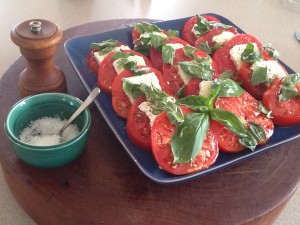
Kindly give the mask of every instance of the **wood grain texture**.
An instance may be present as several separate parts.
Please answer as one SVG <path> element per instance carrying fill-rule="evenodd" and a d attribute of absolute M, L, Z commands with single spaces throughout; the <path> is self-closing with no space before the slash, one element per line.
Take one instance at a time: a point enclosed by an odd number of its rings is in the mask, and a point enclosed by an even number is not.
<path fill-rule="evenodd" d="M 41 24 L 41 32 L 32 32 L 29 25 L 31 21 L 25 21 L 15 26 L 11 32 L 11 40 L 19 47 L 22 54 L 26 59 L 27 65 L 20 73 L 19 80 L 18 78 L 20 96 L 22 97 L 45 92 L 67 92 L 67 87 L 64 72 L 54 64 L 53 58 L 56 52 L 57 46 L 61 39 L 63 34 L 59 26 L 47 20 L 38 20 Z"/>
<path fill-rule="evenodd" d="M 172 185 L 163 185 L 152 182 L 142 174 L 129 157 L 117 140 L 96 107 L 93 104 L 90 108 L 92 116 L 92 123 L 88 143 L 84 152 L 79 158 L 70 164 L 56 169 L 38 169 L 27 165 L 17 158 L 12 149 L 3 129 L 0 130 L 0 159 L 5 177 L 12 192 L 21 205 L 36 222 L 41 225 L 77 225 L 115 224 L 146 225 L 182 225 L 187 224 L 228 225 L 248 223 L 253 224 L 259 224 L 263 220 L 265 225 L 272 223 L 299 184 L 300 178 L 300 152 L 297 147 L 300 143 L 298 139 L 294 140 L 262 154 L 209 175 L 186 182 Z M 62 41 L 59 45 L 54 59 L 55 63 L 65 72 L 69 93 L 82 99 L 88 94 L 76 74 L 63 49 L 64 42 L 71 37 L 112 30 L 142 20 L 112 20 L 91 23 L 72 28 L 64 32 Z M 25 67 L 26 61 L 21 56 L 8 70 L 3 76 L 0 83 L 0 112 L 2 125 L 9 109 L 19 99 L 17 83 L 18 76 Z"/>

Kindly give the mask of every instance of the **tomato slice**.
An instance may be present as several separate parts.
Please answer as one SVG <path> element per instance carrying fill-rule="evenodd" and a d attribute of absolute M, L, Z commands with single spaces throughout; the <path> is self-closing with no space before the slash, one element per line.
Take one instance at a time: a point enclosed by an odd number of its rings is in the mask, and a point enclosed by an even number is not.
<path fill-rule="evenodd" d="M 232 75 L 231 79 L 232 79 L 237 82 L 242 82 L 242 81 L 234 64 L 230 57 L 230 50 L 233 46 L 243 44 L 252 43 L 256 43 L 259 50 L 260 49 L 261 49 L 262 44 L 254 37 L 248 34 L 238 34 L 231 39 L 222 47 L 216 50 L 212 57 L 213 61 L 215 61 L 216 65 L 217 72 L 220 74 L 226 71 L 230 70 L 232 71 Z"/>
<path fill-rule="evenodd" d="M 170 144 L 173 133 L 175 132 L 176 126 L 171 124 L 167 116 L 166 112 L 163 112 L 157 116 L 152 127 L 151 136 L 152 148 L 152 152 L 156 161 L 161 168 L 166 171 L 172 174 L 179 175 L 194 173 L 194 172 L 206 169 L 214 163 L 219 153 L 218 145 L 213 133 L 211 129 L 208 130 L 206 137 L 203 144 L 202 148 L 199 153 L 191 162 L 185 163 L 173 164 L 174 157 L 171 148 Z M 192 112 L 192 110 L 186 107 L 181 107 L 184 114 Z"/>
<path fill-rule="evenodd" d="M 203 80 L 194 78 L 192 79 L 191 79 L 189 83 L 188 83 L 184 89 L 184 96 L 197 95 L 199 95 L 200 87 L 200 82 Z"/>
<path fill-rule="evenodd" d="M 123 118 L 127 118 L 129 109 L 132 104 L 126 94 L 123 90 L 122 85 L 123 87 L 123 78 L 126 77 L 130 77 L 135 75 L 128 69 L 126 69 L 118 75 L 114 80 L 112 84 L 111 90 L 112 92 L 112 104 L 113 108 L 117 115 L 118 115 Z M 168 94 L 172 93 L 169 86 L 162 75 L 160 71 L 157 70 L 152 67 L 149 67 L 139 66 L 139 68 L 146 68 L 150 69 L 148 73 L 154 72 L 157 77 L 159 81 L 160 87 L 161 85 L 162 90 Z"/>
<path fill-rule="evenodd" d="M 272 120 L 266 117 L 266 115 L 262 113 L 258 110 L 258 101 L 248 93 L 245 92 L 239 96 L 235 97 L 221 97 L 216 100 L 215 105 L 216 108 L 220 108 L 233 113 L 241 119 L 245 124 L 247 128 L 250 123 L 254 122 L 264 129 L 266 134 L 266 138 L 267 139 L 258 144 L 263 144 L 270 138 L 273 133 L 274 129 L 274 125 Z M 211 121 L 211 126 L 219 145 L 220 150 L 226 152 L 238 152 L 246 148 L 240 144 L 238 136 L 234 134 L 230 131 L 222 124 L 215 121 Z"/>
<path fill-rule="evenodd" d="M 146 100 L 145 96 L 140 96 L 130 107 L 128 113 L 128 115 L 126 125 L 126 129 L 129 140 L 133 142 L 135 145 L 144 150 L 151 150 L 151 128 L 150 121 L 147 115 L 139 109 L 139 105 Z"/>
<path fill-rule="evenodd" d="M 182 29 L 182 39 L 186 41 L 190 44 L 194 46 L 195 44 L 196 39 L 197 39 L 196 35 L 192 32 L 194 26 L 197 22 L 198 18 L 197 16 L 193 16 L 185 23 Z M 213 21 L 220 22 L 220 20 L 214 16 L 204 15 L 203 17 L 207 19 L 209 21 Z"/>
<path fill-rule="evenodd" d="M 252 71 L 250 63 L 243 63 L 242 67 L 238 70 L 239 77 L 241 78 L 242 83 L 242 87 L 254 97 L 258 100 L 261 100 L 263 96 L 264 93 L 269 86 L 268 84 L 262 83 L 257 85 L 253 85 L 251 81 L 253 71 Z M 286 73 L 287 76 L 288 74 L 288 73 L 284 67 L 277 61 L 276 61 L 283 69 Z M 268 60 L 269 58 L 267 55 L 265 58 L 263 54 L 264 61 L 266 57 Z M 272 60 L 274 59 L 269 59 Z"/>
<path fill-rule="evenodd" d="M 279 101 L 279 94 L 281 93 L 281 89 L 282 79 L 276 79 L 270 86 L 266 91 L 263 96 L 262 101 L 265 107 L 272 111 L 273 121 L 275 125 L 280 126 L 288 126 L 300 124 L 300 99 L 298 98 L 291 98 L 290 100 L 286 101 Z M 298 93 L 300 93 L 300 86 L 298 83 L 296 87 L 298 91 Z"/>
<path fill-rule="evenodd" d="M 95 48 L 88 54 L 88 55 L 86 60 L 88 68 L 95 74 L 98 74 L 99 65 L 97 61 L 94 56 L 94 53 L 99 51 L 99 49 Z M 123 43 L 119 41 L 118 41 L 116 45 L 116 47 L 121 47 L 119 46 L 124 45 L 124 43 Z"/>
<path fill-rule="evenodd" d="M 208 45 L 211 49 L 215 46 L 216 42 L 212 39 L 216 36 L 220 34 L 225 31 L 226 31 L 230 32 L 234 34 L 238 34 L 237 30 L 234 28 L 228 28 L 224 30 L 224 29 L 220 27 L 216 27 L 208 31 L 207 33 L 202 36 L 198 37 L 195 42 L 195 47 L 200 49 L 199 45 L 200 46 L 203 43 L 207 42 Z"/>
<path fill-rule="evenodd" d="M 113 65 L 114 59 L 112 59 L 112 55 L 113 56 L 115 52 L 111 52 L 106 56 L 99 66 L 98 77 L 97 85 L 99 86 L 101 90 L 109 94 L 111 94 L 111 87 L 114 80 L 117 75 L 118 75 Z M 151 67 L 152 65 L 149 59 L 147 58 L 142 54 L 136 51 L 132 50 L 125 50 L 122 52 L 126 53 L 130 53 L 143 57 L 144 60 L 146 65 L 147 66 Z"/>
<path fill-rule="evenodd" d="M 99 66 L 94 56 L 94 52 L 96 52 L 99 50 L 96 48 L 94 48 L 88 55 L 86 59 L 86 62 L 88 67 L 91 71 L 92 73 L 97 74 L 98 72 Z"/>
<path fill-rule="evenodd" d="M 136 28 L 133 28 L 131 35 L 132 35 L 132 39 L 134 44 L 139 44 L 141 43 L 137 43 L 137 39 L 139 39 L 141 34 L 140 34 Z"/>
<path fill-rule="evenodd" d="M 149 57 L 152 64 L 154 68 L 155 68 L 161 71 L 163 70 L 163 64 L 162 55 L 161 51 L 158 50 L 153 47 L 151 47 Z M 180 38 L 176 37 L 168 37 L 164 43 L 165 44 L 182 44 L 184 46 L 188 45 L 189 43 L 185 41 Z"/>
<path fill-rule="evenodd" d="M 193 59 L 185 55 L 184 51 L 181 47 L 180 49 L 176 49 L 175 54 L 172 65 L 170 64 L 163 63 L 163 75 L 169 84 L 173 91 L 173 95 L 176 95 L 181 88 L 183 87 L 184 83 L 181 77 L 178 72 L 179 62 L 185 62 L 192 61 Z M 201 50 L 197 50 L 194 54 L 196 58 L 202 58 L 211 57 L 206 53 Z M 212 60 L 212 68 L 214 71 L 212 78 L 214 79 L 220 76 L 216 72 L 215 66 L 216 66 L 214 62 Z"/>

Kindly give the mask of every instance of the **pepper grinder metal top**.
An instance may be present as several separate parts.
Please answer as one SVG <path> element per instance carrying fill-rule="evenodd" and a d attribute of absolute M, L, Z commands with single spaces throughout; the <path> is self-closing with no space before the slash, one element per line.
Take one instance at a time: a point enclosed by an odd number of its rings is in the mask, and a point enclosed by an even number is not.
<path fill-rule="evenodd" d="M 66 92 L 67 88 L 65 76 L 62 70 L 55 65 L 53 60 L 57 46 L 62 37 L 62 32 L 58 25 L 46 20 L 40 19 L 35 19 L 23 22 L 15 26 L 11 32 L 11 39 L 20 49 L 21 54 L 26 58 L 27 66 L 21 73 L 19 79 L 19 88 L 20 96 L 23 97 L 34 94 L 46 92 Z"/>

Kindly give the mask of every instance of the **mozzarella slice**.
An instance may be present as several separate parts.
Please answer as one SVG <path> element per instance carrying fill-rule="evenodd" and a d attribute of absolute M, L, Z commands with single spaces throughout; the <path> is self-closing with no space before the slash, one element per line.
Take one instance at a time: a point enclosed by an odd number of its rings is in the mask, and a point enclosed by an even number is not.
<path fill-rule="evenodd" d="M 235 36 L 235 34 L 231 32 L 227 31 L 225 31 L 220 34 L 213 37 L 212 40 L 222 46 L 226 44 L 226 42 L 230 40 L 231 38 Z"/>
<path fill-rule="evenodd" d="M 246 48 L 247 44 L 239 44 L 241 45 L 236 45 L 231 48 L 229 53 L 230 55 L 231 60 L 233 61 L 237 70 L 239 70 L 241 67 L 244 61 L 242 59 L 242 54 Z M 252 43 L 254 46 L 254 50 L 255 52 L 259 52 L 259 50 L 256 43 Z"/>
<path fill-rule="evenodd" d="M 133 55 L 135 56 L 131 56 L 127 57 L 128 61 L 135 61 L 137 64 L 137 66 L 146 66 L 146 64 L 143 57 L 141 56 Z M 123 59 L 121 58 L 116 60 L 113 63 L 114 68 L 117 74 L 120 74 L 124 69 L 121 63 L 119 62 Z"/>
<path fill-rule="evenodd" d="M 187 85 L 192 78 L 192 77 L 185 72 L 184 72 L 180 66 L 179 64 L 178 66 L 178 73 L 185 85 Z"/>
<path fill-rule="evenodd" d="M 153 111 L 152 104 L 149 102 L 142 102 L 138 107 L 140 110 L 141 111 L 145 113 L 149 119 L 150 121 L 150 125 L 152 128 L 155 118 L 158 116 L 154 114 L 153 115 Z"/>
<path fill-rule="evenodd" d="M 199 95 L 202 96 L 206 97 L 206 99 L 209 95 L 211 91 L 212 81 L 203 81 L 199 83 Z"/>
<path fill-rule="evenodd" d="M 150 86 L 151 85 L 152 85 L 157 88 L 161 90 L 161 85 L 160 87 L 159 81 L 157 77 L 154 72 L 149 73 L 138 76 L 134 76 L 125 78 L 123 79 L 133 84 L 141 84 L 143 83 Z M 133 103 L 135 99 L 131 93 L 125 91 L 125 92 L 129 99 L 131 103 Z"/>
<path fill-rule="evenodd" d="M 172 47 L 174 50 L 180 49 L 184 47 L 184 45 L 179 43 L 169 43 L 165 45 Z"/>
<path fill-rule="evenodd" d="M 94 52 L 94 57 L 98 64 L 99 66 L 100 64 L 109 53 L 114 51 L 115 52 L 123 50 L 130 50 L 130 48 L 128 46 L 122 45 L 118 47 L 116 47 L 106 54 L 104 54 L 100 55 L 99 52 Z"/>
<path fill-rule="evenodd" d="M 267 75 L 269 82 L 271 82 L 276 79 L 279 78 L 287 76 L 286 72 L 285 71 L 280 64 L 276 61 L 272 61 L 274 60 L 270 61 L 258 61 L 253 64 L 251 68 L 253 70 L 258 67 L 263 67 L 267 68 Z"/>

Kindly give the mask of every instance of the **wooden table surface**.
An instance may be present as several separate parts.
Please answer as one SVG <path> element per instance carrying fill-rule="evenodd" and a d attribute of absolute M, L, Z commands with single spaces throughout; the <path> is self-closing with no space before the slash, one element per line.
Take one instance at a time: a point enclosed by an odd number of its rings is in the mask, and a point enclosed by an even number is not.
<path fill-rule="evenodd" d="M 294 140 L 262 154 L 219 171 L 187 182 L 169 185 L 163 185 L 155 183 L 143 175 L 129 157 L 117 140 L 94 104 L 93 104 L 90 108 L 92 116 L 92 123 L 88 143 L 85 150 L 81 156 L 69 165 L 53 169 L 39 169 L 27 165 L 17 158 L 3 129 L 0 129 L 0 160 L 6 180 L 14 196 L 25 210 L 39 224 L 74 225 L 91 224 L 139 224 L 167 225 L 198 224 L 221 225 L 244 224 L 272 224 L 299 184 L 300 174 L 294 171 L 300 171 L 300 152 L 297 147 L 300 143 L 298 139 Z M 138 20 L 126 19 L 95 22 L 75 27 L 64 31 L 63 38 L 58 47 L 54 62 L 66 73 L 68 89 L 69 93 L 83 100 L 88 94 L 76 74 L 64 51 L 63 45 L 66 40 L 75 36 L 101 32 L 124 27 L 124 25 L 132 24 Z M 19 74 L 26 66 L 25 58 L 21 57 L 12 64 L 3 76 L 0 82 L 0 123 L 4 123 L 5 116 L 13 104 L 20 99 L 17 84 Z"/>

